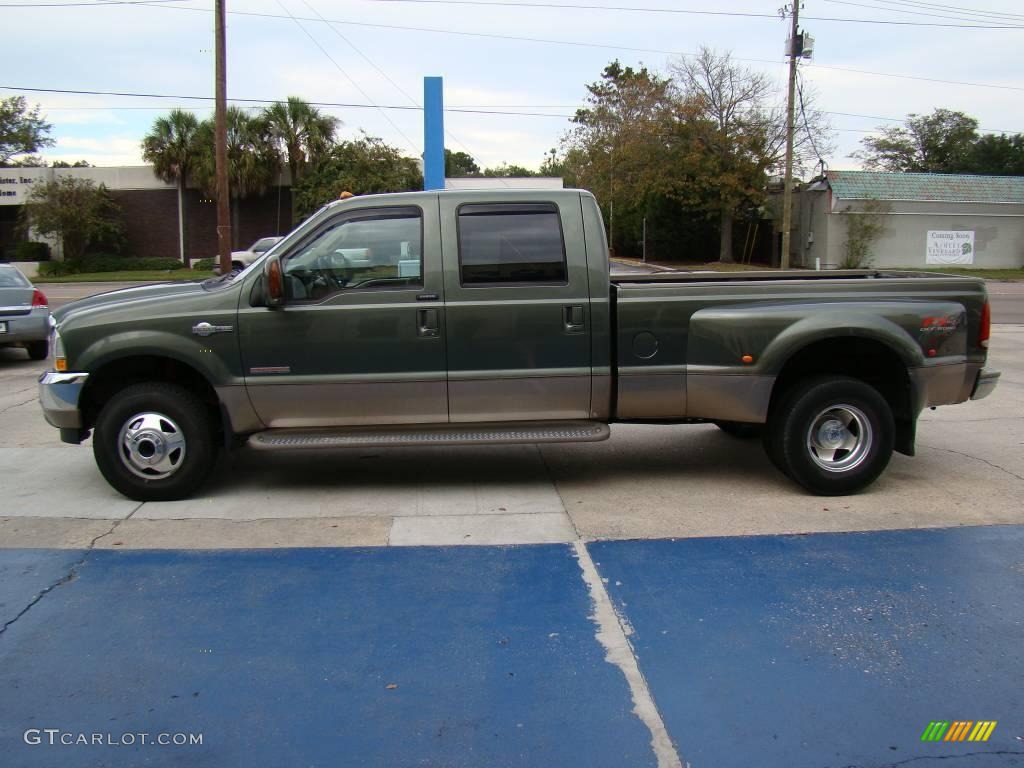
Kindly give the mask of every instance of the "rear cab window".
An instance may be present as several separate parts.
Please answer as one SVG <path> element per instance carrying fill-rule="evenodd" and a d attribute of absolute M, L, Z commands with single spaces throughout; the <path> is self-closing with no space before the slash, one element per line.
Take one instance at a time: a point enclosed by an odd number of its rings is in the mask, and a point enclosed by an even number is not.
<path fill-rule="evenodd" d="M 458 207 L 457 224 L 458 228 L 460 283 L 466 287 L 497 285 L 540 284 L 566 285 L 568 277 L 564 239 L 558 207 L 552 203 L 504 203 L 500 204 L 464 204 Z"/>

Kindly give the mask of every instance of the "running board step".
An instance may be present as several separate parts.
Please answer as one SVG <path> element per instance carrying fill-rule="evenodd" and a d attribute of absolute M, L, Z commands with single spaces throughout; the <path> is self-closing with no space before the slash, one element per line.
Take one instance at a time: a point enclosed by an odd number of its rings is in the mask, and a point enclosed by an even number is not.
<path fill-rule="evenodd" d="M 252 448 L 260 450 L 323 449 L 351 447 L 396 447 L 407 446 L 509 444 L 566 442 L 595 442 L 609 439 L 610 431 L 606 424 L 588 421 L 563 421 L 559 422 L 520 422 L 477 424 L 456 424 L 367 428 L 363 427 L 288 429 L 274 429 L 252 434 L 248 442 Z"/>

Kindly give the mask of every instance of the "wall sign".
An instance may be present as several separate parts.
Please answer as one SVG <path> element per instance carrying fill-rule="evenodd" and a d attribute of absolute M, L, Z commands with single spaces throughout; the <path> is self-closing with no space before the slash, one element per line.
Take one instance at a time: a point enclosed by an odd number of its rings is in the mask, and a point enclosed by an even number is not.
<path fill-rule="evenodd" d="M 926 264 L 945 265 L 971 265 L 974 261 L 974 231 L 928 231 L 926 243 Z"/>

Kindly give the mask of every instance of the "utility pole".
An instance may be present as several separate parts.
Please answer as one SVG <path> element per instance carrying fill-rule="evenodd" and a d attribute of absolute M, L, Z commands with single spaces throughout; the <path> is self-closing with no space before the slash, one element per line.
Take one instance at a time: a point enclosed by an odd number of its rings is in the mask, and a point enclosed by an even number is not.
<path fill-rule="evenodd" d="M 215 159 L 218 250 L 221 274 L 226 275 L 231 269 L 231 249 L 232 241 L 230 215 L 227 148 L 226 63 L 225 22 L 225 0 L 216 0 L 215 7 Z"/>
<path fill-rule="evenodd" d="M 788 53 L 790 61 L 789 68 L 785 165 L 783 201 L 782 248 L 780 263 L 781 268 L 786 269 L 790 267 L 790 248 L 792 221 L 792 172 L 793 160 L 795 96 L 798 58 L 800 57 L 798 37 L 798 25 L 800 4 L 801 0 L 793 0 L 791 10 L 792 23 Z"/>

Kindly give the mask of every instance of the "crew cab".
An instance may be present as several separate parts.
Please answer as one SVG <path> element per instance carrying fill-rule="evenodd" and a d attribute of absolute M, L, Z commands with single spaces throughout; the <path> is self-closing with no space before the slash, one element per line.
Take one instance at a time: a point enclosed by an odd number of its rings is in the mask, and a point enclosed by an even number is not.
<path fill-rule="evenodd" d="M 66 442 L 79 443 L 91 434 L 98 469 L 115 489 L 136 500 L 166 500 L 190 496 L 208 479 L 220 449 L 244 444 L 261 451 L 379 446 L 601 441 L 616 421 L 661 424 L 714 422 L 733 434 L 761 433 L 767 453 L 783 473 L 815 494 L 848 494 L 867 486 L 885 469 L 893 450 L 913 455 L 917 417 L 923 409 L 987 396 L 1000 375 L 985 368 L 991 316 L 983 280 L 942 275 L 871 271 L 700 273 L 677 272 L 610 277 L 604 225 L 594 196 L 579 190 L 481 190 L 466 192 L 422 192 L 355 197 L 326 206 L 244 270 L 200 283 L 151 285 L 106 293 L 70 304 L 54 313 L 53 368 L 39 379 L 44 416 Z"/>

